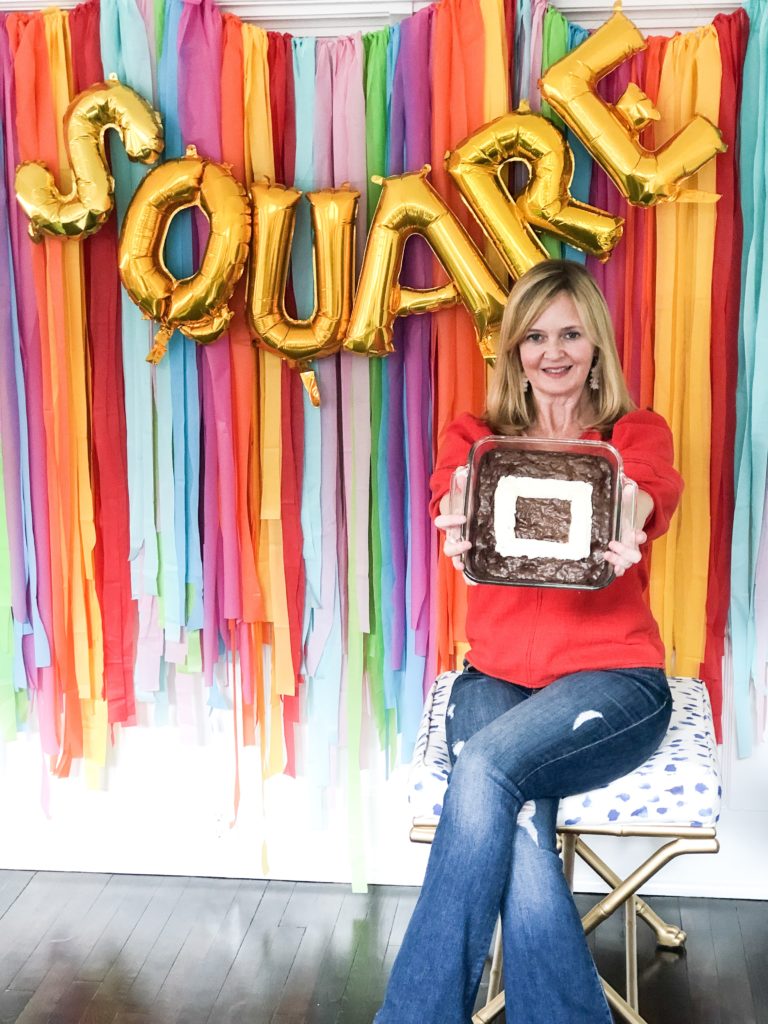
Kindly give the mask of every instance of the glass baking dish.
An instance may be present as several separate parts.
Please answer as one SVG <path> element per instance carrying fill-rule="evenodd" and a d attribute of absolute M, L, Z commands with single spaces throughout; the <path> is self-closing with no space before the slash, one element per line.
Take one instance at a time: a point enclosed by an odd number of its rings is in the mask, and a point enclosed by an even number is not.
<path fill-rule="evenodd" d="M 467 521 L 455 532 L 474 545 L 462 557 L 466 577 L 477 583 L 593 590 L 604 588 L 614 579 L 613 567 L 602 558 L 609 542 L 620 537 L 624 524 L 634 523 L 636 485 L 624 476 L 621 454 L 607 442 L 491 436 L 474 443 L 467 464 L 454 472 L 451 483 L 450 510 L 465 515 Z"/>

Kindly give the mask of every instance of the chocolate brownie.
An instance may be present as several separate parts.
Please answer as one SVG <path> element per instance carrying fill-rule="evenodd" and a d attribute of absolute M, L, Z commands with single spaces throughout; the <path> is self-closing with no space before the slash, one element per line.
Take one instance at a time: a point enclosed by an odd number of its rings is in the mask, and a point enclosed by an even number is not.
<path fill-rule="evenodd" d="M 473 546 L 464 557 L 468 575 L 481 582 L 515 583 L 525 585 L 556 585 L 594 589 L 606 585 L 613 577 L 612 567 L 602 557 L 614 532 L 614 474 L 609 460 L 599 455 L 525 450 L 502 446 L 482 453 L 473 466 L 469 514 L 466 533 Z M 503 531 L 506 539 L 497 538 L 497 525 Z M 567 557 L 575 549 L 584 557 Z M 576 522 L 577 503 L 580 507 L 580 522 Z M 569 545 L 579 533 L 582 541 Z M 568 499 L 578 493 L 579 502 Z"/>

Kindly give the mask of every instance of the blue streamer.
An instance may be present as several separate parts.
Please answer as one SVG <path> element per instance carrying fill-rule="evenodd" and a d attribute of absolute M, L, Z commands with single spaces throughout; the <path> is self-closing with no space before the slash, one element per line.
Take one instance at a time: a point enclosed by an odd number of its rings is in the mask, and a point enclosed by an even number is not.
<path fill-rule="evenodd" d="M 320 606 L 322 560 L 321 553 L 321 523 L 317 511 L 320 506 L 321 433 L 320 410 L 313 406 L 305 390 L 303 394 L 304 428 L 304 454 L 302 479 L 301 522 L 303 537 L 303 554 L 306 572 L 306 593 L 303 635 L 305 639 L 311 629 L 313 609 Z M 311 38 L 294 38 L 292 44 L 296 121 L 296 145 L 294 186 L 305 192 L 315 187 L 313 160 L 315 99 L 315 41 Z M 311 228 L 309 203 L 303 198 L 298 205 L 291 259 L 292 279 L 298 317 L 303 320 L 312 314 L 315 302 Z"/>
<path fill-rule="evenodd" d="M 566 131 L 567 141 L 573 154 L 574 166 L 574 171 L 570 189 L 573 197 L 581 202 L 588 203 L 589 199 L 593 164 L 592 157 L 576 134 L 568 127 Z M 590 34 L 587 30 L 577 25 L 568 23 L 568 48 L 569 52 L 579 46 Z M 581 263 L 586 264 L 587 255 L 584 251 L 569 245 L 564 245 L 564 257 Z"/>

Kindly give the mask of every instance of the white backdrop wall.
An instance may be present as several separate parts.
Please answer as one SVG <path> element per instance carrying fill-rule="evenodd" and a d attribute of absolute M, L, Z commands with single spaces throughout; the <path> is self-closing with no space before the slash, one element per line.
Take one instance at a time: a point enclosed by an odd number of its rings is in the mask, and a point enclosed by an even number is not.
<path fill-rule="evenodd" d="M 34 728 L 11 744 L 0 745 L 0 867 L 346 881 L 350 878 L 349 825 L 343 787 L 318 792 L 306 778 L 276 777 L 261 785 L 257 750 L 241 751 L 242 798 L 237 823 L 233 826 L 234 757 L 231 714 L 205 709 L 201 693 L 199 706 L 187 721 L 153 722 L 154 708 L 144 705 L 139 726 L 118 730 L 102 777 L 85 780 L 76 769 L 70 780 L 49 779 Z M 726 781 L 719 856 L 686 857 L 668 866 L 646 892 L 768 899 L 764 852 L 768 845 L 768 746 L 756 746 L 752 759 L 738 762 L 731 737 L 730 712 L 726 694 L 726 741 L 721 753 Z M 387 778 L 384 765 L 370 744 L 363 776 L 363 822 L 367 878 L 374 883 L 420 884 L 428 851 L 407 842 L 409 820 L 403 767 Z M 301 33 L 335 35 L 385 24 L 426 5 L 422 0 L 282 0 L 237 0 L 225 6 L 269 28 Z M 666 4 L 636 0 L 623 7 L 645 33 L 682 30 L 706 23 L 719 11 L 734 10 L 734 3 Z M 620 873 L 636 862 L 639 848 L 651 848 L 649 839 L 596 842 L 597 851 Z M 612 4 L 575 0 L 557 6 L 587 27 L 607 18 Z M 600 887 L 584 868 L 577 870 L 577 887 L 588 892 Z M 38 0 L 0 0 L 0 10 L 44 5 Z M 347 776 L 343 750 L 334 769 L 339 780 Z"/>

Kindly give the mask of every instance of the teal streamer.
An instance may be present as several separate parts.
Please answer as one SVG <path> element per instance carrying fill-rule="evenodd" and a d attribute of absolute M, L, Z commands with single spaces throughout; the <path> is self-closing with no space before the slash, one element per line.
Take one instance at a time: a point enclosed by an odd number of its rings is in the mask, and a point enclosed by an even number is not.
<path fill-rule="evenodd" d="M 195 342 L 174 331 L 166 356 L 157 366 L 156 387 L 158 462 L 158 509 L 162 556 L 161 575 L 164 629 L 169 640 L 179 642 L 182 627 L 202 628 L 202 583 L 203 575 L 198 523 L 200 436 L 197 360 Z M 158 100 L 165 127 L 166 157 L 171 159 L 183 156 L 184 148 L 179 119 L 178 76 L 178 37 L 183 4 L 180 0 L 172 0 L 166 5 L 162 50 L 158 65 Z M 169 269 L 176 278 L 189 277 L 194 271 L 191 214 L 183 212 L 172 219 L 165 246 L 165 257 Z M 187 585 L 192 589 L 191 619 L 187 614 Z"/>
<path fill-rule="evenodd" d="M 567 141 L 573 154 L 574 170 L 571 186 L 571 193 L 574 198 L 585 203 L 589 202 L 593 163 L 592 157 L 581 141 L 570 128 L 566 128 Z M 568 23 L 568 39 L 567 43 L 569 52 L 576 48 L 590 35 L 589 31 L 577 25 Z M 584 251 L 569 245 L 564 245 L 564 257 L 576 261 L 586 264 L 587 255 Z"/>
<path fill-rule="evenodd" d="M 386 428 L 390 415 L 390 404 L 396 399 L 392 394 L 392 360 L 385 360 L 381 374 L 381 420 L 382 428 L 379 434 L 377 465 L 381 554 L 381 570 L 382 592 L 381 623 L 385 656 L 384 661 L 384 702 L 386 710 L 396 709 L 403 684 L 403 670 L 392 668 L 392 630 L 393 606 L 391 598 L 395 580 L 394 573 L 392 540 L 389 525 L 391 519 L 390 492 L 388 477 L 388 432 Z M 389 126 L 396 65 L 399 51 L 400 35 L 399 26 L 393 26 L 389 36 L 387 55 L 387 123 Z M 389 146 L 389 135 L 388 131 L 386 152 L 389 172 L 392 160 Z M 402 399 L 399 395 L 397 399 L 402 405 Z"/>
<path fill-rule="evenodd" d="M 145 358 L 148 350 L 148 328 L 138 308 L 123 290 L 121 297 L 122 347 L 125 393 L 132 593 L 134 597 L 157 594 L 159 551 L 155 523 L 153 409 L 151 370 Z M 100 33 L 102 64 L 107 75 L 115 73 L 120 81 L 137 91 L 149 102 L 153 101 L 151 60 L 145 24 L 133 0 L 102 0 L 100 8 Z M 129 161 L 121 143 L 109 139 L 118 225 L 122 223 L 131 198 L 148 171 L 147 166 Z"/>
<path fill-rule="evenodd" d="M 304 395 L 304 453 L 302 483 L 301 519 L 307 592 L 305 604 L 304 639 L 311 627 L 313 609 L 319 607 L 321 586 L 321 524 L 317 511 L 320 506 L 321 431 L 320 410 L 312 405 L 305 390 Z M 292 50 L 296 119 L 295 187 L 305 192 L 315 187 L 313 160 L 315 99 L 315 39 L 303 37 L 292 39 Z M 291 259 L 292 280 L 298 316 L 303 319 L 312 315 L 315 300 L 311 229 L 309 204 L 303 197 L 298 205 Z"/>
<path fill-rule="evenodd" d="M 755 621 L 754 588 L 763 517 L 768 457 L 768 421 L 764 413 L 768 402 L 768 353 L 762 341 L 768 332 L 768 262 L 763 257 L 768 244 L 766 160 L 766 117 L 768 110 L 768 7 L 755 0 L 747 4 L 750 30 L 743 72 L 743 95 L 750 100 L 742 106 L 740 125 L 741 198 L 744 224 L 742 259 L 741 310 L 736 404 L 735 477 L 735 501 L 732 549 L 730 621 L 734 680 L 734 705 L 738 756 L 745 757 L 751 753 L 753 728 L 750 692 L 751 671 L 755 645 Z"/>

